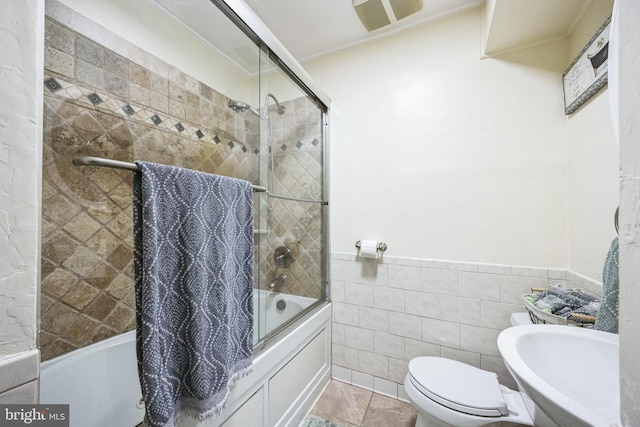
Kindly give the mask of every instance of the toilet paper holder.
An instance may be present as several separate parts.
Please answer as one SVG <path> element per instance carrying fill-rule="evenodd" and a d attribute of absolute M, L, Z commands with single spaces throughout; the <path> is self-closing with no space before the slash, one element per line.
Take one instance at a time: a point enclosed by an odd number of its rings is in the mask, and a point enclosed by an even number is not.
<path fill-rule="evenodd" d="M 387 244 L 383 242 L 379 242 L 377 245 L 377 250 L 383 252 L 387 250 Z M 355 247 L 358 249 L 362 248 L 361 247 L 361 242 L 359 239 L 357 242 L 356 240 Z"/>

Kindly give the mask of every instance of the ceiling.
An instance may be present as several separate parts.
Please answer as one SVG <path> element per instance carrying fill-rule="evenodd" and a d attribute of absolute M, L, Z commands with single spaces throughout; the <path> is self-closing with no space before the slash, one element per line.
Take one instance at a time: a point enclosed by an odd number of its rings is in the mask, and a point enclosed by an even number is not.
<path fill-rule="evenodd" d="M 353 6 L 353 0 L 244 0 L 298 61 L 300 61 L 427 21 L 484 3 L 485 0 L 424 0 L 424 6 L 421 11 L 402 20 L 369 33 L 360 21 Z M 561 39 L 567 37 L 593 0 L 486 0 L 488 11 L 485 33 L 484 48 L 486 55 L 495 55 L 512 50 Z"/>
<path fill-rule="evenodd" d="M 572 32 L 579 20 L 593 1 L 591 0 L 493 0 L 488 3 L 490 10 L 490 22 L 486 31 L 486 37 L 484 50 L 487 55 L 497 54 L 518 48 L 534 45 L 565 38 Z"/>
<path fill-rule="evenodd" d="M 424 0 L 424 6 L 422 10 L 406 18 L 371 32 L 366 31 L 353 6 L 353 0 L 244 0 L 293 56 L 300 62 L 304 60 L 388 34 L 468 8 L 484 4 L 485 0 Z M 594 0 L 486 0 L 486 7 L 484 33 L 484 53 L 490 56 L 517 49 L 560 39 L 568 36 L 581 16 Z M 212 14 L 212 6 L 209 0 L 146 0 L 164 10 L 204 39 L 231 61 L 250 74 L 258 73 L 257 47 L 237 28 L 220 14 Z"/>
<path fill-rule="evenodd" d="M 424 0 L 424 6 L 421 11 L 402 20 L 369 33 L 359 19 L 353 6 L 352 0 L 244 0 L 246 2 L 296 59 L 300 61 L 312 57 L 348 46 L 378 36 L 466 8 L 483 3 L 485 0 Z"/>

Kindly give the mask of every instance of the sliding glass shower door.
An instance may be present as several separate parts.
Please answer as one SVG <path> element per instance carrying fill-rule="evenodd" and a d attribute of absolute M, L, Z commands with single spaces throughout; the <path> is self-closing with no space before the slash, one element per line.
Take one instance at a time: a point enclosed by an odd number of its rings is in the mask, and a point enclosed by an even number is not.
<path fill-rule="evenodd" d="M 267 187 L 268 192 L 259 196 L 258 212 L 259 222 L 256 235 L 256 243 L 262 255 L 256 265 L 259 277 L 260 338 L 267 338 L 275 333 L 310 307 L 326 298 L 324 220 L 324 130 L 325 110 L 317 103 L 265 53 L 261 58 L 259 83 L 261 104 L 260 137 L 260 185 Z"/>

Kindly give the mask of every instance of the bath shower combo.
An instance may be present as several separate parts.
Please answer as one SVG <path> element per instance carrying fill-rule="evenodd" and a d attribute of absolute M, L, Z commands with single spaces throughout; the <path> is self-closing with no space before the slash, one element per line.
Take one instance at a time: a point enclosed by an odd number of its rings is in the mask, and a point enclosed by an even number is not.
<path fill-rule="evenodd" d="M 66 133 L 46 135 L 45 142 L 56 154 L 56 163 L 43 172 L 43 179 L 66 199 L 76 202 L 85 219 L 104 206 L 110 195 L 99 186 L 99 176 L 123 176 L 121 172 L 93 173 L 95 167 L 136 171 L 134 161 L 143 160 L 171 165 L 171 157 L 186 153 L 204 153 L 204 158 L 191 166 L 191 154 L 178 159 L 177 166 L 233 176 L 250 181 L 254 187 L 255 280 L 253 290 L 253 372 L 237 381 L 229 396 L 226 408 L 215 418 L 196 425 L 203 427 L 226 425 L 283 426 L 300 424 L 330 378 L 331 344 L 330 303 L 328 297 L 328 205 L 327 148 L 328 106 L 331 102 L 243 1 L 221 0 L 184 5 L 168 0 L 152 0 L 174 20 L 192 24 L 192 31 L 203 37 L 212 37 L 208 30 L 219 31 L 219 40 L 228 40 L 228 31 L 235 31 L 256 52 L 260 70 L 279 69 L 277 76 L 246 69 L 251 84 L 261 87 L 263 79 L 275 79 L 272 87 L 284 88 L 278 95 L 257 91 L 264 104 L 255 106 L 222 94 L 213 97 L 214 102 L 224 99 L 224 106 L 239 114 L 249 112 L 260 120 L 235 120 L 235 126 L 246 126 L 237 132 L 222 124 L 188 122 L 134 101 L 89 91 L 71 76 L 56 77 L 67 87 L 75 84 L 80 90 L 45 94 L 53 105 L 62 105 L 60 113 L 52 111 L 45 130 L 63 126 L 71 104 L 83 116 L 100 113 L 97 117 L 122 122 L 115 130 L 144 129 L 151 140 L 160 143 L 164 134 L 170 136 L 166 143 L 178 144 L 174 151 L 144 147 L 130 130 L 130 141 L 122 140 L 122 133 L 110 135 L 106 125 L 95 132 L 107 132 L 101 141 L 125 141 L 117 147 L 87 143 L 76 148 L 61 139 Z M 129 331 L 105 340 L 87 340 L 76 350 L 46 358 L 41 367 L 41 404 L 70 404 L 70 426 L 134 426 L 140 423 L 144 413 L 137 373 L 134 331 Z M 92 32 L 76 22 L 90 23 L 109 28 L 109 15 L 88 17 L 61 4 L 48 10 L 49 18 L 69 27 L 83 37 L 91 37 Z M 88 192 L 66 182 L 64 176 L 91 177 L 96 189 Z M 275 118 L 286 114 L 295 115 L 298 128 L 289 120 L 278 121 L 278 143 L 273 139 Z M 60 95 L 90 93 L 92 106 L 83 99 L 60 102 Z M 305 188 L 289 177 L 304 174 L 314 180 Z M 216 170 L 209 159 L 219 159 L 227 154 L 232 161 L 221 160 L 222 170 Z M 42 217 L 52 215 L 54 207 L 44 202 Z M 232 93 L 251 93 L 255 88 L 227 89 Z M 60 170 L 73 162 L 78 168 L 64 173 Z M 122 37 L 135 42 L 128 35 L 113 34 L 112 40 Z M 120 248 L 128 244 L 124 232 L 119 243 Z M 120 109 L 106 111 L 108 105 L 121 105 Z M 124 221 L 130 217 L 126 210 L 119 217 Z M 129 179 L 122 179 L 121 191 L 125 189 Z M 194 20 L 194 12 L 207 20 Z M 97 245 L 81 249 L 87 254 Z M 118 7 L 105 0 L 105 7 Z M 119 261 L 113 257 L 102 264 Z M 91 278 L 77 277 L 76 283 Z M 104 47 L 117 51 L 117 45 Z"/>

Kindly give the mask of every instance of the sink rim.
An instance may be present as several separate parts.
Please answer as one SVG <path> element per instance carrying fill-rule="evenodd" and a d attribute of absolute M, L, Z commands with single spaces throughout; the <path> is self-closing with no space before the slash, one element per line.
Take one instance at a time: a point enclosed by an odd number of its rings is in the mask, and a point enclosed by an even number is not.
<path fill-rule="evenodd" d="M 620 423 L 619 414 L 619 409 L 604 413 L 595 411 L 557 389 L 553 384 L 548 382 L 527 365 L 517 346 L 519 341 L 533 335 L 550 335 L 572 337 L 577 337 L 599 342 L 605 345 L 613 345 L 619 350 L 619 336 L 615 334 L 583 328 L 561 325 L 551 325 L 537 324 L 535 325 L 517 326 L 506 329 L 499 334 L 497 344 L 505 364 L 523 392 L 527 394 L 548 416 L 559 424 L 569 414 L 585 426 L 598 425 L 611 425 L 616 422 Z M 619 357 L 614 368 L 619 371 Z M 619 394 L 619 387 L 614 391 Z M 566 357 L 569 362 L 571 357 Z"/>

